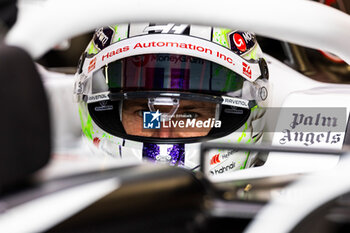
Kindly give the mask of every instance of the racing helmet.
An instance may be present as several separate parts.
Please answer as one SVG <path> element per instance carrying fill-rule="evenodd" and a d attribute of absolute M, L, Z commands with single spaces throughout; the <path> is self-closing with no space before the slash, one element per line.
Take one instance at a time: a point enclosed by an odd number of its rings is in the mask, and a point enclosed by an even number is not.
<path fill-rule="evenodd" d="M 117 159 L 132 158 L 194 169 L 199 167 L 200 146 L 203 141 L 232 143 L 255 143 L 260 142 L 263 134 L 265 106 L 268 93 L 268 68 L 254 34 L 249 32 L 204 26 L 171 23 L 165 24 L 137 23 L 135 24 L 120 24 L 100 28 L 96 30 L 91 41 L 81 57 L 76 75 L 74 94 L 79 105 L 79 111 L 83 133 L 87 141 L 106 155 Z M 218 150 L 210 150 L 210 174 L 219 174 L 253 166 L 257 156 L 249 152 Z"/>

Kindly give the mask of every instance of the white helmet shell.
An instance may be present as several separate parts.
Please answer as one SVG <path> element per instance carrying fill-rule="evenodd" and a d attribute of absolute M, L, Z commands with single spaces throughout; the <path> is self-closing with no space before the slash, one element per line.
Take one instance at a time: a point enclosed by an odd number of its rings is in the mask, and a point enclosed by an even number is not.
<path fill-rule="evenodd" d="M 256 143 L 261 140 L 264 123 L 264 110 L 262 109 L 268 93 L 268 70 L 260 48 L 253 33 L 227 29 L 183 24 L 178 25 L 170 23 L 164 25 L 145 23 L 115 25 L 98 29 L 95 33 L 91 42 L 82 56 L 76 77 L 75 88 L 75 96 L 79 104 L 79 110 L 83 133 L 93 146 L 98 148 L 110 156 L 117 159 L 126 157 L 147 160 L 194 169 L 199 166 L 199 148 L 202 141 L 233 143 Z M 220 121 L 219 128 L 211 131 L 203 137 L 176 138 L 162 137 L 148 137 L 140 135 L 128 135 L 124 129 L 122 121 L 126 120 L 122 113 L 127 101 L 133 98 L 148 99 L 148 105 L 151 112 L 153 104 L 164 105 L 164 101 L 179 99 L 198 101 L 211 101 L 216 104 L 215 115 L 206 122 L 212 126 Z M 131 87 L 125 73 L 144 67 L 149 58 L 168 62 L 165 66 L 173 65 L 178 67 L 179 63 L 195 63 L 189 72 L 200 69 L 202 80 L 198 79 L 199 74 L 190 76 L 186 74 L 186 85 L 181 81 L 172 82 L 168 76 L 155 77 L 162 84 L 162 88 L 151 86 L 141 78 L 132 85 L 138 85 L 136 91 L 130 92 Z M 213 175 L 250 167 L 255 163 L 256 155 L 248 152 L 211 150 L 210 171 Z M 125 63 L 132 57 L 131 69 L 127 70 Z M 224 69 L 227 75 L 218 75 Z M 169 112 L 172 118 L 176 110 L 174 106 L 172 116 Z M 203 71 L 206 67 L 210 67 L 209 71 Z M 215 71 L 216 78 L 212 78 Z M 210 82 L 207 86 L 203 82 Z"/>

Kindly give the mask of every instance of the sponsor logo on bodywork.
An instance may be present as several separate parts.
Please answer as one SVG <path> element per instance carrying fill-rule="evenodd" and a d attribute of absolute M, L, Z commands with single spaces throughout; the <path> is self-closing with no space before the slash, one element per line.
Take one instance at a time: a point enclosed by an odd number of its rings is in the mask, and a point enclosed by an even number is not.
<path fill-rule="evenodd" d="M 218 168 L 213 169 L 209 172 L 213 175 L 222 174 L 232 170 L 235 168 L 235 162 L 231 162 L 230 164 L 225 166 L 226 165 L 221 166 Z"/>

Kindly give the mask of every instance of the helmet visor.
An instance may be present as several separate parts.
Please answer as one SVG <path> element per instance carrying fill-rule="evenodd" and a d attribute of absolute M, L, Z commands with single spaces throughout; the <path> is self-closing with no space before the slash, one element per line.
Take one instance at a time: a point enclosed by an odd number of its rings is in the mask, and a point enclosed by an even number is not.
<path fill-rule="evenodd" d="M 100 127 L 113 135 L 141 141 L 145 141 L 156 138 L 160 141 L 172 139 L 194 139 L 202 140 L 203 137 L 214 138 L 226 135 L 234 131 L 244 124 L 250 114 L 250 106 L 240 107 L 241 105 L 234 106 L 225 104 L 225 100 L 220 96 L 227 95 L 237 98 L 242 97 L 242 89 L 245 79 L 233 71 L 216 63 L 199 58 L 185 55 L 167 54 L 146 54 L 121 59 L 113 62 L 93 73 L 91 89 L 92 94 L 96 94 L 109 91 L 109 100 L 90 103 L 88 105 L 91 116 Z"/>
<path fill-rule="evenodd" d="M 245 79 L 235 72 L 215 63 L 195 57 L 183 55 L 169 54 L 146 54 L 126 58 L 112 62 L 98 71 L 95 72 L 92 79 L 92 94 L 98 93 L 103 91 L 110 90 L 111 92 L 149 90 L 166 90 L 195 92 L 213 94 L 221 94 L 231 92 L 240 92 Z M 234 95 L 239 97 L 240 93 Z"/>
<path fill-rule="evenodd" d="M 95 102 L 88 104 L 89 111 L 91 116 L 97 124 L 108 133 L 124 138 L 128 138 L 141 141 L 145 141 L 157 138 L 159 142 L 171 139 L 176 139 L 179 143 L 183 139 L 189 139 L 202 140 L 205 136 L 209 139 L 224 136 L 235 131 L 245 123 L 250 114 L 250 109 L 223 104 L 221 97 L 195 93 L 179 92 L 130 92 L 110 95 L 110 100 Z"/>
<path fill-rule="evenodd" d="M 213 102 L 208 102 L 165 97 L 158 97 L 156 98 L 131 99 L 123 101 L 122 112 L 122 122 L 124 129 L 128 135 L 159 138 L 183 138 L 207 136 L 209 132 L 214 126 L 215 122 L 217 127 L 221 127 L 221 121 L 217 123 L 215 118 L 218 112 L 219 105 Z"/>

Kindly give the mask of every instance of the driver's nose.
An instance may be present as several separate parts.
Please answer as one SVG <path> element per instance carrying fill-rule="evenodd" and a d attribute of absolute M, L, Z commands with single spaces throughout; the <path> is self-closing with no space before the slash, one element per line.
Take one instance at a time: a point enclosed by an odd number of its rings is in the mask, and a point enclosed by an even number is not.
<path fill-rule="evenodd" d="M 153 132 L 152 137 L 165 138 L 176 138 L 181 137 L 180 133 L 174 128 L 162 127 Z"/>

